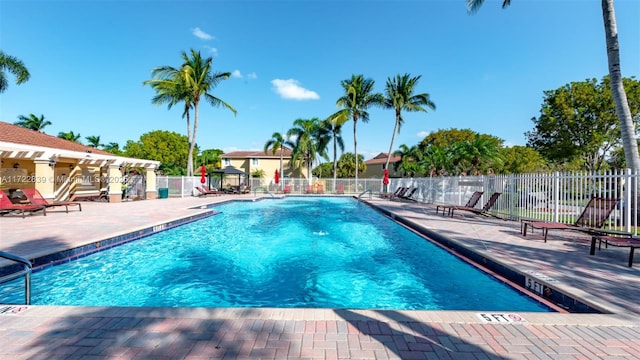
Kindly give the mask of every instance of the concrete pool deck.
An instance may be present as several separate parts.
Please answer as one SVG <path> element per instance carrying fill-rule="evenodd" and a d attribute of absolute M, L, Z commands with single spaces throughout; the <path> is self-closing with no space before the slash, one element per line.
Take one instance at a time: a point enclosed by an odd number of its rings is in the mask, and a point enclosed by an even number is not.
<path fill-rule="evenodd" d="M 435 214 L 435 206 L 412 202 L 383 200 L 375 197 L 365 200 L 396 216 L 442 235 L 487 258 L 545 281 L 556 289 L 608 314 L 529 313 L 489 313 L 481 311 L 399 311 L 387 310 L 172 308 L 76 307 L 42 306 L 0 306 L 0 359 L 385 359 L 640 359 L 640 260 L 631 268 L 627 267 L 628 248 L 609 247 L 589 256 L 589 237 L 573 232 L 551 231 L 548 242 L 544 243 L 539 232 L 522 237 L 519 223 L 474 216 L 457 216 L 450 218 Z M 233 199 L 255 199 L 253 194 L 199 198 L 175 198 L 114 204 L 83 202 L 83 212 L 48 212 L 47 216 L 0 217 L 0 250 L 31 259 L 172 221 L 206 211 L 193 207 Z"/>

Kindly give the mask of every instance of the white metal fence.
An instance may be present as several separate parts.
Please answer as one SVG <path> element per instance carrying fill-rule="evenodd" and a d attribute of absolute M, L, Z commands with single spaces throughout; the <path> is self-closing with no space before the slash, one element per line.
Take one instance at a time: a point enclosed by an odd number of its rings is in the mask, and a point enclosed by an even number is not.
<path fill-rule="evenodd" d="M 554 173 L 477 176 L 415 178 L 392 178 L 388 187 L 388 192 L 394 192 L 399 186 L 417 188 L 413 194 L 412 199 L 425 203 L 465 204 L 474 191 L 484 191 L 483 196 L 476 207 L 482 207 L 493 192 L 501 192 L 500 196 L 490 212 L 498 216 L 512 220 L 525 218 L 558 221 L 572 224 L 593 196 L 621 199 L 606 224 L 607 228 L 619 228 L 629 231 L 638 225 L 638 195 L 638 181 L 639 174 L 626 169 L 596 173 Z M 290 194 L 317 193 L 319 189 L 325 194 L 334 194 L 341 190 L 346 194 L 357 195 L 369 190 L 374 196 L 384 191 L 381 179 L 358 179 L 357 187 L 354 179 L 314 179 L 310 182 L 305 179 L 293 179 L 285 178 L 278 184 L 260 179 L 250 179 L 251 190 L 260 191 L 268 191 L 272 193 L 282 193 L 285 186 L 289 186 Z M 196 177 L 157 177 L 157 188 L 168 188 L 169 196 L 193 196 L 195 186 L 200 186 L 200 176 Z"/>

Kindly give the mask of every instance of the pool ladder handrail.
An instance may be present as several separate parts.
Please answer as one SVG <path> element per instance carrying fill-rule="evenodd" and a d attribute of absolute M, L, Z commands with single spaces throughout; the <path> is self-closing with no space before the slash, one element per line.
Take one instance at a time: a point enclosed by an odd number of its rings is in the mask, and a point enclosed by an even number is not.
<path fill-rule="evenodd" d="M 8 282 L 23 276 L 25 277 L 25 305 L 30 305 L 31 297 L 31 285 L 30 276 L 32 272 L 32 265 L 30 261 L 19 256 L 0 251 L 0 258 L 2 258 L 13 261 L 19 263 L 23 265 L 23 270 L 7 275 L 0 277 L 0 284 Z"/>
<path fill-rule="evenodd" d="M 272 198 L 276 196 L 274 194 L 270 192 L 270 190 L 265 187 L 260 186 L 262 187 L 257 187 L 253 189 L 254 195 L 254 197 L 258 195 L 257 194 L 258 189 L 260 189 L 264 191 L 269 194 Z"/>
<path fill-rule="evenodd" d="M 370 197 L 369 195 L 370 199 L 372 196 L 372 190 L 370 189 L 366 189 L 368 190 L 365 190 L 358 195 L 357 199 L 360 200 L 360 199 L 364 194 L 369 193 Z"/>

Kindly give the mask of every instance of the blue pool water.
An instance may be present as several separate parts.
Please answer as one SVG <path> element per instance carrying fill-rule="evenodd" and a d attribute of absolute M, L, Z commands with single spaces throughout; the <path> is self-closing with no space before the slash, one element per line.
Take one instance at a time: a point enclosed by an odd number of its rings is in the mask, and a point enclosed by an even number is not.
<path fill-rule="evenodd" d="M 32 277 L 32 303 L 46 305 L 108 306 L 223 307 L 307 307 L 324 308 L 549 311 L 546 307 L 457 258 L 363 204 L 348 198 L 326 197 L 319 198 L 289 197 L 255 202 L 235 202 L 214 206 L 220 214 L 175 228 L 102 252 L 34 273 Z M 22 299 L 22 282 L 16 281 L 10 286 L 0 287 L 0 303 L 19 303 Z"/>

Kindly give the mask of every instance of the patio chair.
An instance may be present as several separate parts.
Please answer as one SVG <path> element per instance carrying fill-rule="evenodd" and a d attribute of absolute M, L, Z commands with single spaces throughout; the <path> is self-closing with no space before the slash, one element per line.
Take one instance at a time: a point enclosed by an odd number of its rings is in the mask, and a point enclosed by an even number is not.
<path fill-rule="evenodd" d="M 65 212 L 68 213 L 70 206 L 78 206 L 78 211 L 82 211 L 81 202 L 63 201 L 58 201 L 50 202 L 45 199 L 37 189 L 33 188 L 19 189 L 25 195 L 32 205 L 39 205 L 48 208 L 56 207 L 61 206 L 59 207 L 65 206 Z"/>
<path fill-rule="evenodd" d="M 316 189 L 316 193 L 319 194 L 324 194 L 323 187 L 323 185 L 322 184 L 318 184 Z"/>
<path fill-rule="evenodd" d="M 336 192 L 336 194 L 344 194 L 344 185 L 340 184 L 341 185 L 337 185 Z"/>
<path fill-rule="evenodd" d="M 618 237 L 602 235 L 596 235 L 592 236 L 590 251 L 590 255 L 594 255 L 595 253 L 596 242 L 598 242 L 598 249 L 601 250 L 602 241 L 605 243 L 605 249 L 609 245 L 620 247 L 629 247 L 630 251 L 628 261 L 628 267 L 632 267 L 634 252 L 636 248 L 640 248 L 640 238 L 631 236 L 629 233 L 627 237 Z"/>
<path fill-rule="evenodd" d="M 218 196 L 222 194 L 221 192 L 216 189 L 207 189 L 203 187 L 195 187 L 198 191 L 200 196 L 214 195 Z"/>
<path fill-rule="evenodd" d="M 493 216 L 489 211 L 494 205 L 501 193 L 497 192 L 494 192 L 486 203 L 482 208 L 469 207 L 461 206 L 449 207 L 449 217 L 453 217 L 455 209 L 456 210 L 468 211 L 478 215 Z"/>
<path fill-rule="evenodd" d="M 569 224 L 558 222 L 528 220 L 522 221 L 521 229 L 523 236 L 526 236 L 528 227 L 542 229 L 544 240 L 546 242 L 549 229 L 570 230 L 585 232 L 591 234 L 596 234 L 605 235 L 612 232 L 601 229 L 616 206 L 619 200 L 614 198 L 592 197 L 579 216 L 573 224 Z"/>
<path fill-rule="evenodd" d="M 286 185 L 285 187 L 284 185 L 283 192 L 285 194 L 290 194 L 291 192 L 291 185 Z"/>
<path fill-rule="evenodd" d="M 440 208 L 444 209 L 443 210 L 443 215 L 445 215 L 445 210 L 448 210 L 453 207 L 474 208 L 482 196 L 483 195 L 483 191 L 475 191 L 464 206 L 454 205 L 445 204 L 437 205 L 436 208 L 436 214 L 438 214 Z"/>
<path fill-rule="evenodd" d="M 400 186 L 392 193 L 382 193 L 379 195 L 383 198 L 389 198 L 389 199 L 395 196 L 397 196 L 402 192 L 406 192 L 408 188 Z"/>
<path fill-rule="evenodd" d="M 313 192 L 313 187 L 312 185 L 308 185 L 306 189 L 306 192 L 304 193 L 308 194 L 312 194 Z"/>
<path fill-rule="evenodd" d="M 2 190 L 0 190 L 0 215 L 3 215 L 13 213 L 20 213 L 24 219 L 26 213 L 32 214 L 36 212 L 41 210 L 46 217 L 46 210 L 45 206 L 37 205 L 17 205 L 13 203 L 6 193 Z"/>
<path fill-rule="evenodd" d="M 408 194 L 398 195 L 397 198 L 407 200 L 411 200 L 415 201 L 416 200 L 412 198 L 413 196 L 416 192 L 418 188 L 416 187 L 415 187 L 408 192 Z"/>

